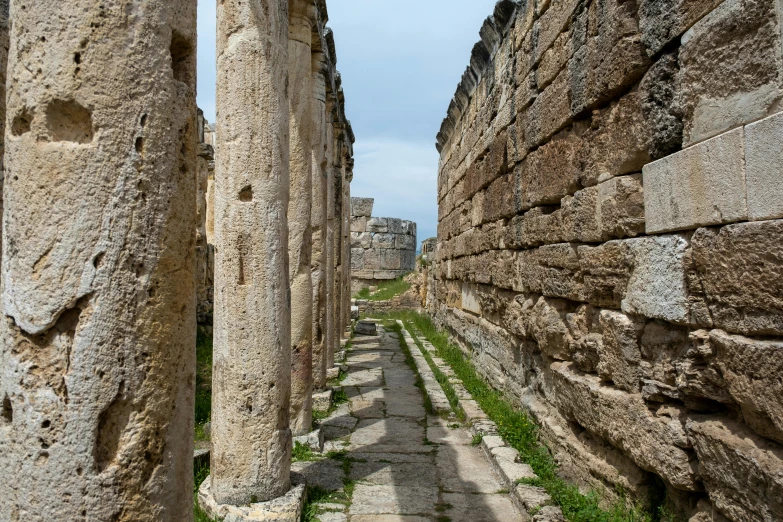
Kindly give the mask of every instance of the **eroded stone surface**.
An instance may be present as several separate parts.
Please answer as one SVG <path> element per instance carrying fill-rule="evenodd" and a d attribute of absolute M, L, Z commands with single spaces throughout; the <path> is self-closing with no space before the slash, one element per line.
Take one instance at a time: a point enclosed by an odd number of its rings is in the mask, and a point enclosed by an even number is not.
<path fill-rule="evenodd" d="M 197 116 L 195 102 L 196 4 L 193 0 L 98 5 L 80 1 L 13 5 L 10 53 L 8 59 L 3 232 L 3 316 L 0 322 L 0 462 L 12 479 L 0 486 L 0 519 L 178 521 L 192 516 L 193 408 L 196 317 L 195 269 Z M 0 47 L 4 70 L 8 2 L 2 3 Z"/>

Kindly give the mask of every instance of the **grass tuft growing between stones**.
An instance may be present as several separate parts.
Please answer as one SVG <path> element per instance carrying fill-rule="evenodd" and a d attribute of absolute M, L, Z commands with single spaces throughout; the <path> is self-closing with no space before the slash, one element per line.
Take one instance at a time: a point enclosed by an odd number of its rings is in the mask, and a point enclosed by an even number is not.
<path fill-rule="evenodd" d="M 468 391 L 498 428 L 499 434 L 507 443 L 519 452 L 521 460 L 531 466 L 539 478 L 535 480 L 525 482 L 545 489 L 552 498 L 554 504 L 561 508 L 566 519 L 570 522 L 678 522 L 675 518 L 664 509 L 660 499 L 650 499 L 653 509 L 649 510 L 629 502 L 620 501 L 607 508 L 602 508 L 602 499 L 597 492 L 591 491 L 586 494 L 581 493 L 577 486 L 568 483 L 557 475 L 558 467 L 548 448 L 540 441 L 536 424 L 526 413 L 516 408 L 497 391 L 489 386 L 459 348 L 450 342 L 447 334 L 437 329 L 429 317 L 410 311 L 401 311 L 382 316 L 384 320 L 402 320 L 409 330 L 418 330 L 436 349 L 439 356 L 449 364 Z M 443 388 L 451 388 L 447 381 Z"/>
<path fill-rule="evenodd" d="M 434 362 L 428 350 L 425 349 L 421 341 L 410 326 L 410 322 L 406 322 L 410 334 L 423 356 L 427 362 L 437 381 L 440 385 L 458 419 L 462 421 L 466 419 L 465 413 L 459 403 L 459 397 L 449 381 L 448 376 L 443 373 Z"/>
<path fill-rule="evenodd" d="M 204 464 L 196 463 L 194 466 L 194 522 L 220 522 L 221 519 L 213 518 L 201 509 L 198 503 L 197 494 L 200 486 L 210 473 L 210 469 L 208 464 Z"/>
<path fill-rule="evenodd" d="M 404 293 L 412 286 L 405 280 L 403 275 L 402 277 L 378 284 L 378 292 L 371 294 L 368 288 L 362 289 L 355 297 L 359 299 L 371 301 L 386 301 Z"/>

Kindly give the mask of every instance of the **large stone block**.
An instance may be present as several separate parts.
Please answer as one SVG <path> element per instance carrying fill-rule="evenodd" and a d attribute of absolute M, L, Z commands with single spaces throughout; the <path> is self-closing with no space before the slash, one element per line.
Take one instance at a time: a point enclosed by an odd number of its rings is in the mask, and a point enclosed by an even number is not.
<path fill-rule="evenodd" d="M 690 319 L 689 295 L 686 286 L 686 258 L 689 248 L 689 243 L 683 236 L 672 235 L 639 238 L 626 241 L 630 248 L 634 266 L 621 307 L 624 312 L 664 320 L 675 323 L 688 323 Z"/>
<path fill-rule="evenodd" d="M 641 0 L 639 4 L 639 23 L 642 34 L 642 41 L 650 57 L 657 54 L 667 45 L 677 39 L 691 27 L 696 22 L 720 4 L 722 0 Z"/>
<path fill-rule="evenodd" d="M 380 266 L 381 270 L 401 270 L 401 261 L 400 250 L 392 249 L 382 249 L 380 257 Z"/>
<path fill-rule="evenodd" d="M 402 220 L 398 218 L 387 218 L 388 226 L 388 233 L 393 234 L 402 234 L 403 232 L 402 224 Z"/>
<path fill-rule="evenodd" d="M 517 206 L 516 199 L 516 177 L 514 173 L 510 173 L 500 177 L 493 182 L 486 190 L 482 207 L 482 213 L 481 224 L 497 220 L 501 218 L 510 217 L 516 213 Z"/>
<path fill-rule="evenodd" d="M 650 161 L 649 149 L 651 140 L 654 139 L 649 124 L 643 116 L 642 94 L 635 91 L 627 94 L 618 101 L 614 102 L 608 107 L 594 112 L 591 120 L 590 131 L 585 137 L 586 143 L 582 150 L 581 160 L 583 172 L 580 179 L 583 186 L 592 186 L 614 177 L 641 171 L 644 165 Z"/>
<path fill-rule="evenodd" d="M 527 112 L 526 119 L 525 137 L 527 149 L 531 149 L 545 142 L 553 135 L 571 123 L 571 85 L 568 71 L 564 70 L 559 73 L 554 82 L 545 88 L 534 101 Z"/>
<path fill-rule="evenodd" d="M 748 216 L 745 191 L 744 130 L 739 128 L 644 166 L 644 193 L 647 234 L 693 229 L 701 226 L 742 221 Z"/>
<path fill-rule="evenodd" d="M 351 248 L 351 266 L 352 270 L 364 270 L 364 257 L 365 249 L 361 248 Z"/>
<path fill-rule="evenodd" d="M 710 341 L 715 350 L 715 364 L 719 370 L 726 388 L 731 397 L 740 407 L 745 424 L 763 436 L 783 444 L 783 382 L 780 377 L 783 373 L 783 342 L 777 341 L 758 340 L 736 335 L 730 335 L 720 330 L 713 330 L 710 334 Z"/>
<path fill-rule="evenodd" d="M 680 56 L 680 65 L 682 73 L 682 100 L 684 111 L 684 142 L 686 146 L 709 138 L 727 130 L 766 116 L 776 109 L 783 98 L 782 81 L 781 36 L 779 3 L 775 0 L 726 0 L 683 35 Z"/>
<path fill-rule="evenodd" d="M 645 218 L 644 195 L 641 174 L 614 178 L 598 185 L 597 216 L 596 214 L 597 227 L 603 239 L 633 237 L 645 232 Z"/>
<path fill-rule="evenodd" d="M 709 496 L 715 507 L 732 521 L 745 522 L 770 522 L 783 520 L 783 449 L 780 445 L 758 436 L 742 425 L 731 420 L 702 416 L 695 416 L 687 422 L 686 429 L 699 460 L 699 471 Z"/>
<path fill-rule="evenodd" d="M 576 242 L 592 243 L 601 241 L 602 235 L 597 218 L 598 212 L 598 187 L 589 187 L 577 192 L 572 196 L 567 196 L 563 198 L 561 203 L 562 229 L 565 237 L 565 241 Z"/>
<path fill-rule="evenodd" d="M 655 472 L 675 488 L 688 491 L 699 491 L 698 464 L 691 457 L 682 428 L 684 408 L 667 408 L 658 413 L 652 412 L 640 394 L 630 394 L 613 387 L 603 385 L 598 376 L 581 374 L 570 363 L 558 362 L 552 364 L 546 372 L 544 390 L 547 400 L 555 406 L 561 414 L 622 451 L 637 465 L 643 469 Z"/>
<path fill-rule="evenodd" d="M 783 221 L 775 220 L 731 225 L 720 228 L 698 229 L 692 239 L 692 252 L 695 275 L 689 286 L 693 301 L 699 298 L 707 308 L 716 328 L 747 335 L 783 335 L 783 240 Z"/>
<path fill-rule="evenodd" d="M 547 143 L 528 155 L 524 162 L 519 165 L 516 170 L 520 185 L 519 209 L 524 210 L 540 205 L 553 204 L 559 204 L 562 198 L 577 191 L 580 187 L 582 149 L 584 144 L 583 137 L 585 130 L 583 125 L 575 125 L 573 129 L 564 131 L 556 135 Z"/>
<path fill-rule="evenodd" d="M 575 25 L 583 25 L 585 42 L 574 55 L 569 65 L 571 93 L 571 113 L 575 116 L 597 107 L 621 93 L 641 79 L 650 63 L 641 41 L 641 35 L 638 28 L 636 3 L 610 0 L 603 2 L 591 2 L 584 13 L 574 21 Z"/>
<path fill-rule="evenodd" d="M 400 250 L 400 256 L 401 270 L 408 272 L 414 270 L 416 267 L 416 254 L 414 250 Z"/>
<path fill-rule="evenodd" d="M 402 223 L 402 233 L 410 235 L 416 237 L 417 233 L 417 224 L 411 221 L 403 220 Z"/>
<path fill-rule="evenodd" d="M 516 291 L 528 293 L 535 293 L 577 301 L 584 301 L 584 287 L 582 279 L 576 245 L 566 243 L 562 244 L 544 246 L 537 249 L 515 253 L 515 261 L 510 278 L 513 284 L 512 288 Z"/>
<path fill-rule="evenodd" d="M 400 234 L 400 235 L 395 236 L 395 248 L 402 250 L 409 250 L 416 251 L 416 240 L 415 236 L 405 235 Z"/>
<path fill-rule="evenodd" d="M 745 147 L 748 217 L 752 220 L 774 219 L 783 217 L 783 113 L 778 113 L 759 122 L 749 125 L 745 129 Z"/>
<path fill-rule="evenodd" d="M 364 233 L 367 229 L 367 223 L 368 219 L 365 217 L 353 217 L 351 220 L 350 231 L 356 233 Z"/>
<path fill-rule="evenodd" d="M 378 248 L 372 248 L 364 250 L 364 270 L 371 270 L 380 268 L 381 256 L 381 250 Z"/>
<path fill-rule="evenodd" d="M 612 382 L 615 386 L 628 392 L 637 393 L 641 390 L 641 374 L 640 365 L 642 358 L 640 343 L 640 338 L 644 330 L 644 321 L 632 318 L 620 312 L 604 310 L 600 314 L 600 322 L 603 333 L 603 341 L 598 352 L 599 360 L 597 367 L 598 374 L 603 380 Z"/>
<path fill-rule="evenodd" d="M 388 218 L 370 218 L 367 222 L 366 227 L 366 231 L 370 232 L 379 233 L 388 233 Z"/>
<path fill-rule="evenodd" d="M 545 244 L 554 244 L 561 243 L 566 241 L 562 223 L 562 211 L 556 207 L 548 206 L 540 206 L 532 209 L 520 216 L 514 216 L 502 230 L 503 243 L 505 248 L 518 249 L 528 248 Z"/>
<path fill-rule="evenodd" d="M 380 249 L 388 249 L 395 248 L 395 234 L 387 233 L 377 233 L 373 235 L 372 243 L 372 247 Z"/>
<path fill-rule="evenodd" d="M 374 198 L 365 198 L 351 197 L 351 213 L 352 217 L 365 217 L 369 218 L 372 216 L 372 212 L 374 204 Z"/>
<path fill-rule="evenodd" d="M 681 81 L 677 52 L 671 52 L 663 55 L 651 66 L 640 83 L 639 90 L 642 111 L 649 136 L 648 149 L 649 154 L 652 159 L 659 159 L 681 149 L 683 140 L 683 129 L 682 112 L 679 100 Z"/>
<path fill-rule="evenodd" d="M 610 241 L 597 246 L 578 246 L 578 253 L 580 268 L 580 274 L 584 288 L 583 292 L 584 300 L 596 306 L 619 308 L 624 297 L 634 268 L 634 260 L 629 241 Z"/>

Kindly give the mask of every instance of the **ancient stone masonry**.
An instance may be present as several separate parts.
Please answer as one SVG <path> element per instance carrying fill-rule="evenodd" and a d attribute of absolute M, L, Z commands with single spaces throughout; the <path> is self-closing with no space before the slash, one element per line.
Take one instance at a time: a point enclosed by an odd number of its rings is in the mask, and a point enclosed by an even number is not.
<path fill-rule="evenodd" d="M 351 291 L 355 293 L 366 287 L 376 285 L 380 282 L 396 279 L 414 270 L 416 266 L 416 250 L 417 244 L 416 223 L 396 218 L 384 218 L 372 217 L 374 200 L 370 198 L 351 198 L 351 220 L 350 224 L 351 236 L 350 240 L 352 273 Z"/>
<path fill-rule="evenodd" d="M 770 521 L 783 519 L 783 250 L 783 187 L 779 179 L 783 164 L 783 11 L 776 0 L 593 1 L 560 0 L 520 3 L 502 0 L 485 23 L 436 141 L 440 154 L 438 247 L 430 271 L 431 313 L 456 336 L 486 378 L 536 417 L 564 472 L 577 482 L 612 493 L 617 487 L 644 500 L 664 485 L 671 508 L 692 520 Z"/>
<path fill-rule="evenodd" d="M 195 255 L 196 205 L 196 0 L 141 0 L 119 4 L 61 0 L 12 3 L 8 63 L 4 201 L 2 278 L 3 286 L 0 334 L 0 465 L 8 478 L 0 483 L 0 521 L 179 521 L 192 519 L 194 356 L 196 329 Z"/>

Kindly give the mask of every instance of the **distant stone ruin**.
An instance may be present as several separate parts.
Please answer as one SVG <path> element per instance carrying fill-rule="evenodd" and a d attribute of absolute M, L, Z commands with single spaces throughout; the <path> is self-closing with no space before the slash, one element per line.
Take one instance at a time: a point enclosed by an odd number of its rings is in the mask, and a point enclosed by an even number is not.
<path fill-rule="evenodd" d="M 372 217 L 374 198 L 351 198 L 351 290 L 354 294 L 364 288 L 376 285 L 381 282 L 396 279 L 414 270 L 416 263 L 417 232 L 416 223 L 396 218 L 384 218 Z"/>
<path fill-rule="evenodd" d="M 582 485 L 612 494 L 618 490 L 645 501 L 665 491 L 667 507 L 688 521 L 783 521 L 783 153 L 783 12 L 777 0 L 641 2 L 560 0 L 521 3 L 501 0 L 486 21 L 436 141 L 440 152 L 438 248 L 433 269 L 431 312 L 460 342 L 487 380 L 535 417 L 563 472 Z"/>

